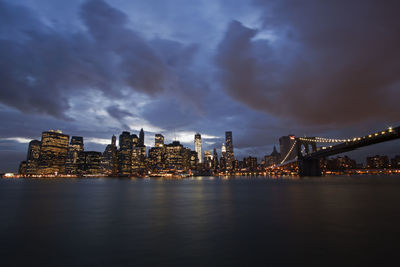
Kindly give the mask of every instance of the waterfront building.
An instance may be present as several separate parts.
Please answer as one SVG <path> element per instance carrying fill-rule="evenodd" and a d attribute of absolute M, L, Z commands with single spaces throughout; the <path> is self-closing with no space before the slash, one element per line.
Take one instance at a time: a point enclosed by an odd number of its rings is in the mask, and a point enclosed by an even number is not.
<path fill-rule="evenodd" d="M 111 144 L 107 145 L 105 151 L 103 152 L 102 159 L 102 170 L 103 168 L 105 174 L 110 175 L 117 175 L 118 171 L 117 146 L 116 148 L 116 136 L 113 135 L 111 140 Z"/>
<path fill-rule="evenodd" d="M 181 145 L 179 141 L 175 141 L 170 144 L 168 144 L 164 147 L 166 148 L 165 153 L 165 159 L 166 167 L 170 169 L 172 169 L 176 168 L 176 169 L 185 167 L 184 166 L 184 155 L 183 151 L 184 149 L 182 145 Z"/>
<path fill-rule="evenodd" d="M 234 154 L 233 140 L 231 131 L 227 131 L 226 133 L 225 131 L 225 137 L 226 155 L 225 154 L 226 162 L 226 168 L 228 169 L 232 169 L 233 167 L 233 163 L 235 159 Z"/>
<path fill-rule="evenodd" d="M 18 173 L 22 175 L 25 175 L 26 173 L 27 166 L 27 162 L 26 161 L 22 161 L 19 166 L 19 168 Z"/>
<path fill-rule="evenodd" d="M 389 161 L 388 156 L 384 156 L 377 155 L 370 157 L 368 157 L 366 158 L 367 166 L 368 168 L 373 169 L 381 169 L 388 168 L 389 166 Z"/>
<path fill-rule="evenodd" d="M 76 174 L 81 173 L 84 169 L 84 167 L 85 157 L 83 153 L 84 149 L 83 137 L 77 136 L 72 136 L 71 139 L 68 149 L 66 162 L 65 169 L 65 173 L 68 174 Z"/>
<path fill-rule="evenodd" d="M 400 155 L 396 155 L 391 161 L 392 165 L 391 164 L 392 168 L 400 168 Z"/>
<path fill-rule="evenodd" d="M 256 157 L 252 157 L 250 156 L 243 159 L 243 161 L 244 167 L 248 169 L 248 170 L 252 170 L 252 171 L 257 169 L 257 159 Z"/>
<path fill-rule="evenodd" d="M 131 173 L 134 174 L 143 174 L 146 170 L 146 146 L 142 145 L 144 146 L 134 146 L 132 147 L 131 164 Z"/>
<path fill-rule="evenodd" d="M 40 154 L 41 142 L 37 140 L 33 140 L 29 142 L 26 164 L 25 174 L 28 175 L 32 175 L 36 174 L 38 170 L 39 158 Z"/>
<path fill-rule="evenodd" d="M 295 141 L 296 143 L 295 136 L 293 135 L 289 135 L 287 136 L 283 136 L 279 138 L 280 148 L 280 152 L 281 156 L 280 160 L 283 161 L 283 160 L 287 161 L 295 159 L 297 151 Z M 290 150 L 290 154 L 289 152 Z"/>
<path fill-rule="evenodd" d="M 197 151 L 197 156 L 200 164 L 201 163 L 203 162 L 202 157 L 202 141 L 201 136 L 198 132 L 197 134 L 195 134 L 194 144 L 195 148 L 196 153 Z"/>
<path fill-rule="evenodd" d="M 328 170 L 335 171 L 341 171 L 346 170 L 353 169 L 357 167 L 356 161 L 346 156 L 343 157 L 339 156 L 335 158 L 328 159 L 324 165 L 322 162 L 321 166 L 322 166 L 326 165 L 326 169 Z"/>
<path fill-rule="evenodd" d="M 101 164 L 102 154 L 101 152 L 91 151 L 86 151 L 84 152 L 83 152 L 85 156 L 84 171 L 85 174 L 102 174 L 102 169 Z"/>
<path fill-rule="evenodd" d="M 59 131 L 50 130 L 42 133 L 41 146 L 39 158 L 38 174 L 46 175 L 50 175 L 65 174 L 65 166 L 67 157 L 68 149 L 69 136 Z"/>
<path fill-rule="evenodd" d="M 263 162 L 264 167 L 269 167 L 274 165 L 279 164 L 280 158 L 281 158 L 281 154 L 277 152 L 277 150 L 275 146 L 274 147 L 272 153 L 270 155 L 266 155 L 264 158 L 264 164 Z"/>
<path fill-rule="evenodd" d="M 148 154 L 149 163 L 150 167 L 154 170 L 159 169 L 161 169 L 165 167 L 165 147 L 159 147 L 153 147 L 149 149 Z"/>
<path fill-rule="evenodd" d="M 135 138 L 128 131 L 124 131 L 119 137 L 119 145 L 120 147 L 117 154 L 118 156 L 118 171 L 119 175 L 126 176 L 130 175 L 131 173 L 132 161 L 131 162 L 132 152 L 132 143 Z"/>

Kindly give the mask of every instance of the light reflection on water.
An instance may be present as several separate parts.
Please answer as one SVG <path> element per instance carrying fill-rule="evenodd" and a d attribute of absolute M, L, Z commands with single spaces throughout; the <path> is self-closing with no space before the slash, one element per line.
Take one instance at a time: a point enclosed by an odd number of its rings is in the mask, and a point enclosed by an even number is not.
<path fill-rule="evenodd" d="M 17 265 L 43 264 L 60 266 L 81 265 L 188 265 L 193 266 L 216 265 L 279 265 L 298 264 L 341 265 L 345 262 L 350 265 L 381 263 L 382 258 L 395 258 L 398 248 L 400 217 L 400 176 L 359 176 L 353 177 L 308 178 L 272 178 L 248 177 L 238 178 L 196 177 L 178 180 L 170 179 L 117 179 L 113 178 L 83 179 L 0 179 L 0 255 L 3 263 L 12 262 Z"/>

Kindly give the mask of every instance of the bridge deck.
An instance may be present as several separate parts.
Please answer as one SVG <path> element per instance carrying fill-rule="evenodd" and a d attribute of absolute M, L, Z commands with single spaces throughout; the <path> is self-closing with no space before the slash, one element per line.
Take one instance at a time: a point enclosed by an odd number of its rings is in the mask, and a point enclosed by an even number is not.
<path fill-rule="evenodd" d="M 354 150 L 358 148 L 392 140 L 400 138 L 400 126 L 395 128 L 390 128 L 383 131 L 358 138 L 354 138 L 353 140 L 336 145 L 323 149 L 317 151 L 310 154 L 304 156 L 304 158 L 312 158 L 317 159 L 326 157 L 346 152 Z"/>

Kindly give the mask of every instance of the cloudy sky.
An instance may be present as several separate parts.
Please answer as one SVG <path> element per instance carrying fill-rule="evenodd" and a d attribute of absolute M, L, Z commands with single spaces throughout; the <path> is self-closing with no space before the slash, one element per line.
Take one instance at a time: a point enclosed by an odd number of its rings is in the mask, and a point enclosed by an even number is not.
<path fill-rule="evenodd" d="M 220 148 L 227 130 L 233 131 L 235 154 L 240 158 L 247 154 L 259 157 L 269 154 L 281 135 L 315 136 L 345 138 L 363 135 L 392 126 L 400 125 L 400 21 L 398 17 L 399 1 L 341 0 L 268 0 L 244 0 L 240 1 L 208 0 L 0 0 L 0 172 L 17 170 L 19 162 L 26 157 L 27 141 L 40 138 L 41 132 L 50 129 L 60 129 L 67 134 L 84 136 L 86 150 L 103 150 L 113 134 L 118 135 L 124 130 L 136 132 L 144 128 L 146 135 L 146 144 L 153 146 L 155 133 L 163 133 L 168 142 L 177 139 L 192 148 L 195 131 L 203 135 L 203 149 Z M 348 154 L 361 160 L 368 155 L 382 153 L 391 155 L 400 154 L 400 141 L 393 141 Z"/>

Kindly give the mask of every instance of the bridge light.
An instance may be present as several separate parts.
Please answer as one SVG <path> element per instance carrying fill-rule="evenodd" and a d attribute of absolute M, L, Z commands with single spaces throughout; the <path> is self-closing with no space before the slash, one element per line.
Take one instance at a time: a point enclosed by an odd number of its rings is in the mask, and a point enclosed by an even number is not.
<path fill-rule="evenodd" d="M 387 132 L 384 131 L 382 131 L 381 134 L 383 135 Z"/>
<path fill-rule="evenodd" d="M 389 127 L 388 130 L 390 133 L 393 131 L 392 127 Z"/>
<path fill-rule="evenodd" d="M 371 134 L 367 136 L 370 138 L 373 136 Z"/>
<path fill-rule="evenodd" d="M 373 135 L 377 136 L 380 134 L 376 133 Z"/>

